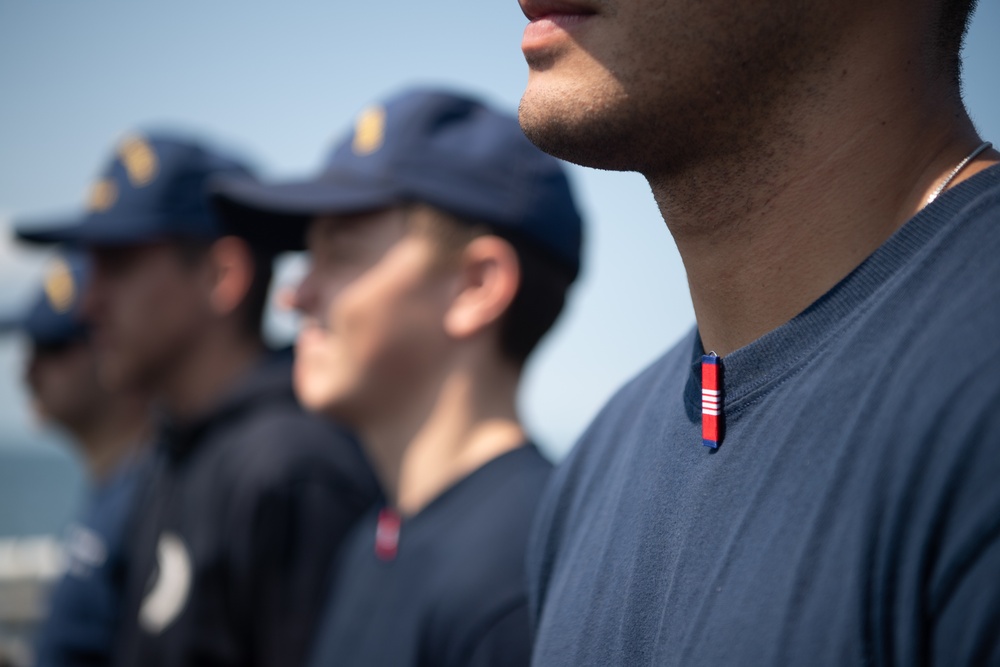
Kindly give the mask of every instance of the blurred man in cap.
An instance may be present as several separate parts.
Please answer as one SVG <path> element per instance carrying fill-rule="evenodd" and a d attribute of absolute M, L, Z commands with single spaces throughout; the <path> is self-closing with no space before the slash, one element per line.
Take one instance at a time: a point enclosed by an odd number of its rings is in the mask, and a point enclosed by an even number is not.
<path fill-rule="evenodd" d="M 230 184 L 217 199 L 220 209 L 248 235 L 267 236 L 280 247 L 297 247 L 307 231 L 311 265 L 294 298 L 306 321 L 297 342 L 296 389 L 305 405 L 353 427 L 361 436 L 387 495 L 387 504 L 369 511 L 347 540 L 310 664 L 366 667 L 420 665 L 527 665 L 530 649 L 523 561 L 528 528 L 551 467 L 525 435 L 514 402 L 525 360 L 560 314 L 567 290 L 580 268 L 581 224 L 562 166 L 527 143 L 515 120 L 469 98 L 435 90 L 413 90 L 365 110 L 314 181 L 282 185 Z"/>
<path fill-rule="evenodd" d="M 125 138 L 94 189 L 89 212 L 82 220 L 55 228 L 20 232 L 32 240 L 74 242 L 90 249 L 96 271 L 84 307 L 93 324 L 102 380 L 112 387 L 131 387 L 153 392 L 163 414 L 152 478 L 139 505 L 130 542 L 126 598 L 114 663 L 120 666 L 243 665 L 297 665 L 312 635 L 333 551 L 350 525 L 378 494 L 374 480 L 355 444 L 324 421 L 304 414 L 293 396 L 288 361 L 267 352 L 261 338 L 261 323 L 271 272 L 272 255 L 223 233 L 207 206 L 206 183 L 218 174 L 249 174 L 244 165 L 192 141 L 160 134 Z"/>
<path fill-rule="evenodd" d="M 562 466 L 541 508 L 530 552 L 537 665 L 1000 665 L 1000 208 L 1000 155 L 978 136 L 961 100 L 960 46 L 975 0 L 810 1 L 706 0 L 519 0 L 529 22 L 521 44 L 530 72 L 519 115 L 527 136 L 548 152 L 593 168 L 639 171 L 646 177 L 685 265 L 698 326 L 611 400 Z"/>
<path fill-rule="evenodd" d="M 68 252 L 54 259 L 46 274 L 42 289 L 29 308 L 0 320 L 0 329 L 21 331 L 31 344 L 25 377 L 35 410 L 40 419 L 66 432 L 81 456 L 91 485 L 82 512 L 67 532 L 67 570 L 50 594 L 48 614 L 37 638 L 35 664 L 39 667 L 63 667 L 110 664 L 115 632 L 120 617 L 125 563 L 124 544 L 125 528 L 140 474 L 140 454 L 150 435 L 149 402 L 141 392 L 109 391 L 98 380 L 96 355 L 80 310 L 89 275 L 88 259 L 79 253 Z"/>

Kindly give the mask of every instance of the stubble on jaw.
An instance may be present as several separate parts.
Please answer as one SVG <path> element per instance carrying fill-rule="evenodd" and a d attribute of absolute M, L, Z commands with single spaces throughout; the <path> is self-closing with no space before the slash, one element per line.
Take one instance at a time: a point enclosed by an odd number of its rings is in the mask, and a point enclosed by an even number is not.
<path fill-rule="evenodd" d="M 588 59 L 592 61 L 589 68 L 596 75 L 585 80 L 562 77 L 555 81 L 534 85 L 530 82 L 519 105 L 519 120 L 526 135 L 535 145 L 553 156 L 578 164 L 602 169 L 623 171 L 632 169 L 633 160 L 629 149 L 631 129 L 628 94 L 620 80 L 601 63 L 584 54 L 576 54 L 576 60 Z M 529 66 L 545 70 L 557 64 L 532 62 L 529 58 Z"/>

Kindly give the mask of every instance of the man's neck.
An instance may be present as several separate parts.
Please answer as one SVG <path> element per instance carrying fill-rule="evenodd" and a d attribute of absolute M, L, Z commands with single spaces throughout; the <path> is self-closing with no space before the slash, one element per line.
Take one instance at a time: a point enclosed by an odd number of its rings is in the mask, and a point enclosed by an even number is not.
<path fill-rule="evenodd" d="M 826 79 L 812 82 L 822 95 L 809 90 L 785 100 L 780 122 L 756 130 L 762 139 L 754 151 L 715 156 L 678 173 L 647 174 L 663 216 L 674 237 L 685 264 L 699 328 L 706 351 L 727 355 L 792 319 L 852 271 L 924 205 L 932 189 L 980 142 L 961 104 L 942 79 L 929 84 L 906 64 L 892 62 L 895 44 L 878 51 L 866 50 L 867 61 L 848 52 L 831 61 Z M 988 156 L 962 172 L 956 183 L 989 165 Z"/>
<path fill-rule="evenodd" d="M 264 349 L 261 342 L 250 337 L 240 337 L 223 330 L 209 332 L 188 349 L 186 356 L 173 367 L 160 388 L 158 395 L 166 412 L 171 418 L 182 421 L 194 419 L 210 411 L 231 387 L 259 361 Z"/>
<path fill-rule="evenodd" d="M 394 411 L 393 418 L 374 420 L 370 426 L 359 429 L 389 501 L 405 516 L 415 515 L 448 488 L 489 461 L 524 444 L 525 434 L 516 416 L 515 400 L 519 371 L 504 368 L 488 374 L 459 372 L 450 373 L 435 386 L 429 411 L 425 404 L 412 406 L 411 415 L 405 409 Z"/>
<path fill-rule="evenodd" d="M 111 477 L 120 466 L 140 449 L 148 443 L 151 433 L 149 402 L 142 398 L 127 396 L 120 396 L 109 399 L 109 405 L 84 428 L 72 434 L 77 441 L 90 479 L 99 484 Z"/>

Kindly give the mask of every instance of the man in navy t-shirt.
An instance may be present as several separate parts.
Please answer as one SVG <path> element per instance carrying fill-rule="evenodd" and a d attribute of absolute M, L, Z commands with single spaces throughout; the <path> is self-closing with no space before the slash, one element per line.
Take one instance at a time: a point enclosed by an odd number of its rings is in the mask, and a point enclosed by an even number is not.
<path fill-rule="evenodd" d="M 306 321 L 297 343 L 296 390 L 304 404 L 357 430 L 386 492 L 387 503 L 365 515 L 346 540 L 310 664 L 320 667 L 521 666 L 530 662 L 530 640 L 524 560 L 528 531 L 551 466 L 529 442 L 516 413 L 515 399 L 524 361 L 560 313 L 567 289 L 579 270 L 581 223 L 560 164 L 524 139 L 516 120 L 469 98 L 441 91 L 412 89 L 366 110 L 334 151 L 323 174 L 311 182 L 269 186 L 235 182 L 221 191 L 219 209 L 249 237 L 259 235 L 284 248 L 302 244 L 307 223 L 311 267 L 294 298 Z"/>
<path fill-rule="evenodd" d="M 27 310 L 0 319 L 0 330 L 17 329 L 30 340 L 29 357 L 25 377 L 38 418 L 66 432 L 82 459 L 91 485 L 82 508 L 66 535 L 66 571 L 51 591 L 47 615 L 38 633 L 34 663 L 39 667 L 73 667 L 108 664 L 121 611 L 125 567 L 124 538 L 142 465 L 142 445 L 150 438 L 149 401 L 141 393 L 107 390 L 98 380 L 96 352 L 89 339 L 90 330 L 81 317 L 80 307 L 90 274 L 89 261 L 78 252 L 65 252 L 55 258 L 47 271 L 39 294 Z"/>
<path fill-rule="evenodd" d="M 959 51 L 973 1 L 961 0 L 885 3 L 634 0 L 521 0 L 529 24 L 521 44 L 531 72 L 520 110 L 521 125 L 533 142 L 555 155 L 593 167 L 638 171 L 646 176 L 687 271 L 698 327 L 611 400 L 554 477 L 528 549 L 538 665 L 1000 665 L 1000 203 L 1000 155 L 978 136 L 960 100 Z"/>

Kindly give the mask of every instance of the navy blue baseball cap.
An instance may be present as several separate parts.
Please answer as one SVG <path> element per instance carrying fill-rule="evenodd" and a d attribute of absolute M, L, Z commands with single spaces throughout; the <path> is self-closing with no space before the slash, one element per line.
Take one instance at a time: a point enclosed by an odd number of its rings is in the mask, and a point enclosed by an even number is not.
<path fill-rule="evenodd" d="M 85 215 L 75 219 L 53 224 L 17 224 L 16 233 L 22 240 L 39 243 L 65 243 L 87 246 L 131 245 L 171 238 L 211 240 L 221 235 L 221 228 L 208 202 L 207 187 L 211 179 L 223 174 L 251 178 L 250 169 L 238 160 L 222 155 L 191 139 L 158 134 L 132 134 L 120 142 L 101 176 L 92 188 Z"/>
<path fill-rule="evenodd" d="M 43 345 L 59 345 L 87 339 L 88 328 L 81 315 L 82 302 L 89 277 L 89 266 L 86 255 L 68 252 L 54 260 L 47 271 L 38 294 L 24 309 L 0 315 L 0 332 L 21 331 L 36 343 Z"/>
<path fill-rule="evenodd" d="M 562 163 L 541 151 L 527 140 L 514 116 L 500 113 L 469 97 L 439 90 L 413 89 L 364 110 L 351 129 L 334 148 L 320 174 L 311 180 L 268 185 L 249 180 L 227 179 L 217 181 L 212 198 L 229 231 L 265 243 L 277 250 L 299 250 L 304 248 L 306 225 L 317 214 L 349 215 L 415 202 L 425 203 L 463 219 L 485 224 L 500 234 L 507 233 L 529 243 L 576 275 L 580 266 L 582 223 Z"/>

